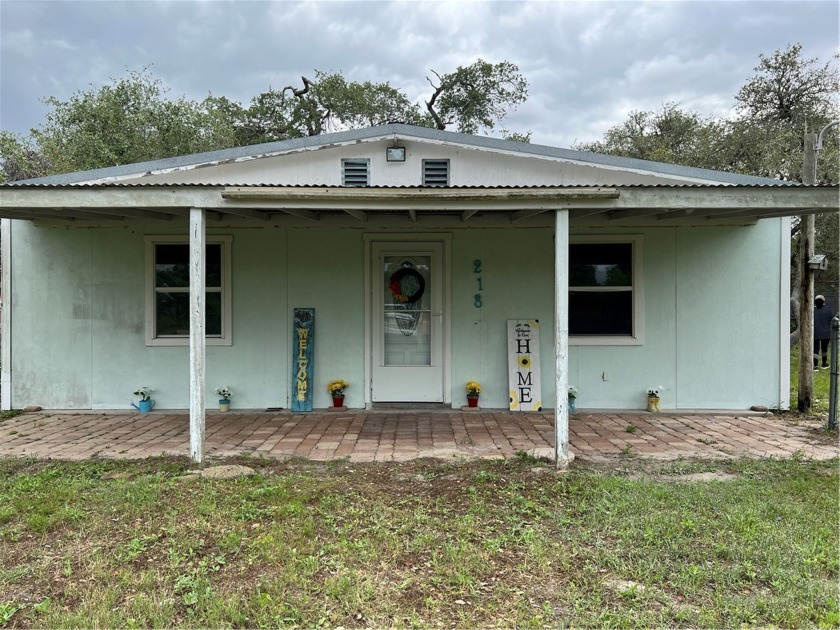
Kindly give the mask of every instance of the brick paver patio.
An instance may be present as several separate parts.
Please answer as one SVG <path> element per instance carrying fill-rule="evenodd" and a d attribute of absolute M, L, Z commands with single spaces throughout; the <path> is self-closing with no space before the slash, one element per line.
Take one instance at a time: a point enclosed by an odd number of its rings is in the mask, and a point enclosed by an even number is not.
<path fill-rule="evenodd" d="M 305 414 L 284 412 L 207 413 L 205 453 L 208 458 L 245 454 L 283 458 L 296 456 L 320 461 L 345 458 L 355 462 L 398 461 L 425 457 L 448 458 L 454 457 L 509 458 L 521 451 L 543 455 L 553 453 L 553 413 L 510 413 L 499 410 L 414 412 L 394 412 L 351 410 L 344 412 L 317 411 Z M 820 459 L 838 457 L 838 444 L 819 433 L 819 421 L 792 422 L 770 415 L 707 415 L 630 412 L 578 413 L 570 419 L 570 450 L 579 459 L 594 461 L 629 453 L 643 457 L 670 459 L 681 457 L 723 458 L 740 456 L 788 458 L 799 452 L 804 457 Z M 29 413 L 0 421 L 0 456 L 27 456 L 62 459 L 109 458 L 142 458 L 164 454 L 189 455 L 189 416 L 185 413 L 160 412 L 143 414 L 122 412 L 51 412 Z"/>

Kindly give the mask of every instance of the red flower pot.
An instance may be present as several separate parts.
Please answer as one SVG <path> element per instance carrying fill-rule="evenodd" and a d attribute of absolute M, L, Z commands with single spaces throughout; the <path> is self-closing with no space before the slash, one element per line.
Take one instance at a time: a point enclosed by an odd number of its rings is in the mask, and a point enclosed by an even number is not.
<path fill-rule="evenodd" d="M 469 396 L 467 397 L 468 407 L 475 408 L 478 406 L 478 402 L 479 398 L 478 396 Z"/>
<path fill-rule="evenodd" d="M 336 407 L 343 407 L 344 405 L 344 398 L 346 398 L 342 395 L 343 396 L 334 396 L 333 399 L 333 406 Z"/>

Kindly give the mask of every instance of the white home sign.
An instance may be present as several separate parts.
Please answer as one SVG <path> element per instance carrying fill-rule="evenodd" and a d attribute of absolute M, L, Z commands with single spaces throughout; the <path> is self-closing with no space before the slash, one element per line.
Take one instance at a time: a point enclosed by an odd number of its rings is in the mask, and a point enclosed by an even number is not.
<path fill-rule="evenodd" d="M 539 347 L 539 320 L 508 320 L 509 393 L 509 410 L 514 411 L 538 411 L 542 410 Z"/>

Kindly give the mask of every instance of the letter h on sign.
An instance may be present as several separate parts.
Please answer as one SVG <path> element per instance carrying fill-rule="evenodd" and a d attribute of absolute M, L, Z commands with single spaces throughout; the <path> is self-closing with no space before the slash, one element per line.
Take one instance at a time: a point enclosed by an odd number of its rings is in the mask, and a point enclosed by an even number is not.
<path fill-rule="evenodd" d="M 542 409 L 541 396 L 539 345 L 539 320 L 508 320 L 509 393 L 509 410 L 514 411 L 538 411 Z"/>

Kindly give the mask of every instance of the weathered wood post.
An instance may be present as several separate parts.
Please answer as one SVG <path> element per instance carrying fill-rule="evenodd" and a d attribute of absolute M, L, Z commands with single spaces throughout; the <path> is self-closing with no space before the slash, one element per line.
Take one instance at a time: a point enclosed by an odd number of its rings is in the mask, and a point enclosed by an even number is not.
<path fill-rule="evenodd" d="M 554 322 L 555 368 L 555 462 L 557 468 L 566 468 L 570 462 L 569 449 L 568 371 L 568 330 L 569 268 L 569 210 L 557 210 L 556 214 L 555 231 L 555 318 Z"/>
<path fill-rule="evenodd" d="M 814 297 L 813 273 L 808 263 L 814 254 L 815 219 L 813 214 L 800 216 L 800 235 L 799 248 L 800 284 L 799 288 L 800 330 L 799 340 L 800 346 L 797 401 L 798 411 L 806 411 L 811 407 L 813 398 L 813 319 Z M 814 185 L 816 178 L 816 147 L 817 134 L 807 133 L 804 139 L 804 153 L 802 179 L 804 185 Z"/>
<path fill-rule="evenodd" d="M 190 451 L 192 460 L 198 464 L 203 461 L 205 430 L 205 300 L 206 234 L 206 210 L 199 208 L 190 208 L 189 258 L 190 264 L 190 403 Z"/>

